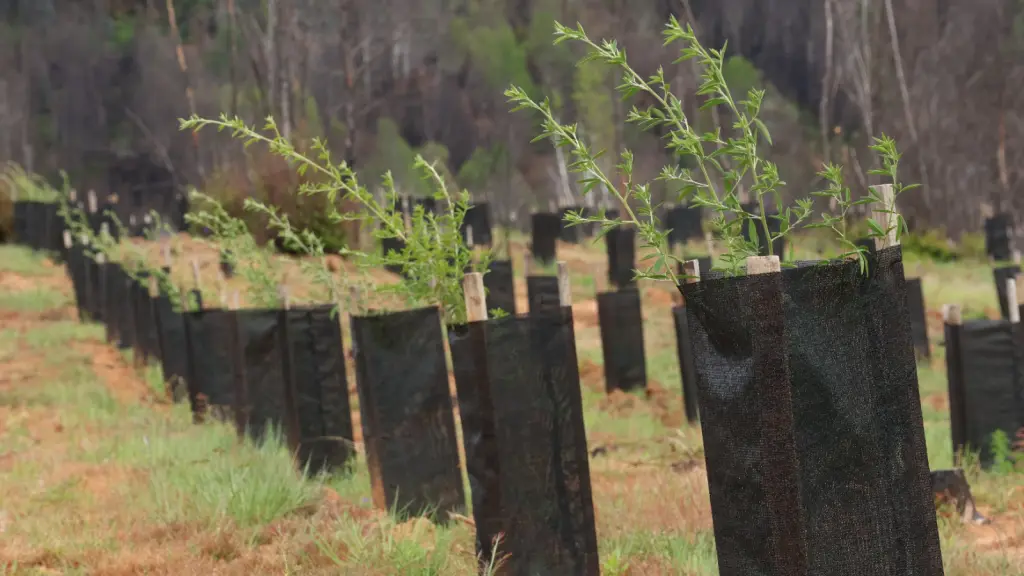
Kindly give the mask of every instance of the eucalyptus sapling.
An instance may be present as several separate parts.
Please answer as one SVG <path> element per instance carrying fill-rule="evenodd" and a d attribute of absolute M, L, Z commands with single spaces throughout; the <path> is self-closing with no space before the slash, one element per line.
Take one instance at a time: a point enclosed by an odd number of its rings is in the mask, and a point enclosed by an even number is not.
<path fill-rule="evenodd" d="M 283 275 L 279 264 L 274 261 L 274 255 L 271 248 L 260 246 L 250 233 L 245 222 L 230 215 L 218 201 L 193 189 L 189 195 L 194 205 L 202 208 L 186 214 L 186 221 L 190 224 L 206 228 L 210 231 L 212 240 L 202 240 L 215 248 L 228 251 L 235 262 L 237 271 L 247 282 L 247 295 L 250 303 L 260 307 L 274 308 L 282 304 L 278 288 L 282 283 Z"/>
<path fill-rule="evenodd" d="M 734 275 L 743 271 L 747 257 L 759 255 L 757 227 L 762 227 L 769 256 L 776 240 L 790 236 L 794 230 L 810 224 L 814 204 L 810 198 L 797 199 L 793 207 L 784 207 L 779 189 L 784 186 L 775 164 L 761 158 L 759 144 L 772 145 L 769 131 L 759 116 L 766 91 L 752 88 L 743 100 L 736 100 L 723 76 L 725 50 L 704 49 L 689 26 L 684 27 L 673 17 L 664 30 L 665 44 L 683 43 L 679 60 L 696 60 L 701 70 L 701 83 L 696 94 L 708 97 L 701 109 L 724 107 L 733 118 L 734 136 L 724 138 L 720 130 L 700 133 L 683 112 L 682 102 L 672 91 L 662 68 L 646 79 L 631 67 L 623 50 L 613 40 L 593 41 L 579 24 L 572 28 L 556 23 L 555 44 L 571 41 L 583 44 L 587 51 L 580 63 L 595 61 L 617 68 L 623 76 L 618 89 L 625 100 L 642 93 L 656 102 L 645 109 L 631 108 L 626 120 L 647 131 L 657 127 L 667 133 L 667 149 L 677 157 L 690 159 L 695 168 L 685 169 L 674 164 L 664 167 L 656 180 L 678 189 L 677 201 L 709 209 L 714 215 L 711 223 L 726 247 L 720 258 L 723 272 Z M 549 100 L 536 101 L 524 90 L 513 85 L 505 92 L 514 110 L 530 110 L 540 115 L 541 132 L 537 139 L 550 138 L 557 147 L 570 149 L 572 171 L 585 175 L 580 181 L 584 195 L 599 187 L 611 191 L 621 206 L 622 217 L 608 220 L 605 213 L 586 217 L 574 211 L 565 216 L 570 226 L 588 222 L 599 224 L 601 237 L 616 226 L 633 225 L 643 248 L 654 251 L 640 261 L 654 260 L 645 269 L 635 271 L 636 278 L 669 280 L 678 285 L 682 279 L 674 270 L 681 260 L 668 249 L 668 232 L 662 230 L 652 198 L 651 184 L 633 181 L 633 154 L 628 150 L 621 151 L 617 179 L 603 170 L 597 161 L 605 152 L 591 150 L 574 125 L 557 122 Z M 832 228 L 849 251 L 842 255 L 857 257 L 865 271 L 866 253 L 847 239 L 844 222 L 851 205 L 882 201 L 873 189 L 865 199 L 853 200 L 841 180 L 841 170 L 827 166 L 823 173 L 833 185 L 816 195 L 835 198 L 842 211 L 839 215 L 822 214 L 822 222 L 812 226 Z M 874 172 L 892 179 L 896 196 L 913 187 L 900 185 L 897 178 L 899 156 L 893 141 L 883 135 L 871 148 L 882 156 L 884 169 Z M 755 213 L 747 212 L 740 203 L 739 192 L 744 185 L 757 198 Z M 885 236 L 891 228 L 872 222 L 872 237 Z M 779 231 L 773 234 L 769 225 L 770 218 L 779 221 Z M 899 216 L 892 220 L 898 232 L 906 227 Z M 895 202 L 880 211 L 895 215 Z"/>
<path fill-rule="evenodd" d="M 334 222 L 356 221 L 374 231 L 375 239 L 397 239 L 405 246 L 402 250 L 381 255 L 350 248 L 341 249 L 342 256 L 352 257 L 363 270 L 391 266 L 399 267 L 403 273 L 401 283 L 375 286 L 375 291 L 400 295 L 410 305 L 440 305 L 447 323 L 465 322 L 462 286 L 463 273 L 472 268 L 485 272 L 491 253 L 486 251 L 474 262 L 474 252 L 465 245 L 460 230 L 469 206 L 469 196 L 466 191 L 450 192 L 443 178 L 436 169 L 421 156 L 416 157 L 415 166 L 430 185 L 440 210 L 437 214 L 427 212 L 420 206 L 415 206 L 406 224 L 406 217 L 394 208 L 399 196 L 390 173 L 383 175 L 383 198 L 379 199 L 361 184 L 355 171 L 345 162 L 334 162 L 330 151 L 321 139 L 312 139 L 308 153 L 301 152 L 281 134 L 273 118 L 267 118 L 261 133 L 239 118 L 222 115 L 218 120 L 195 117 L 180 121 L 182 129 L 199 130 L 207 126 L 229 131 L 248 146 L 259 142 L 294 166 L 299 175 L 310 177 L 299 186 L 299 194 L 320 195 L 326 199 L 327 216 Z M 337 208 L 340 199 L 358 204 L 360 210 L 346 212 Z M 267 213 L 271 208 L 251 200 L 246 209 Z M 316 247 L 306 243 L 307 253 L 316 256 Z M 303 242 L 296 243 L 292 235 L 293 246 L 301 249 Z"/>

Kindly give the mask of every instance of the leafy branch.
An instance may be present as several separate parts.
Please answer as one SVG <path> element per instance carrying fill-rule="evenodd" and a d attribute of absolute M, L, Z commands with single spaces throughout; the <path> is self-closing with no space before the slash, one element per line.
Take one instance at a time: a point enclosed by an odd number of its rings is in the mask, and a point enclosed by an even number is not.
<path fill-rule="evenodd" d="M 747 258 L 760 254 L 758 226 L 762 228 L 768 254 L 772 255 L 774 243 L 810 221 L 814 204 L 810 198 L 797 199 L 793 207 L 783 207 L 779 190 L 785 183 L 780 179 L 776 165 L 763 159 L 759 153 L 760 141 L 771 144 L 770 132 L 759 118 L 765 91 L 751 88 L 745 100 L 736 100 L 723 77 L 725 49 L 704 49 L 689 24 L 685 28 L 673 17 L 664 29 L 665 44 L 684 43 L 677 62 L 695 59 L 701 71 L 701 83 L 696 94 L 708 97 L 700 110 L 725 107 L 733 118 L 734 137 L 723 138 L 720 130 L 699 133 L 683 112 L 682 102 L 672 91 L 662 68 L 646 79 L 629 66 L 625 52 L 612 40 L 593 41 L 579 24 L 574 28 L 555 23 L 555 44 L 571 41 L 583 44 L 587 51 L 580 64 L 596 61 L 620 70 L 623 79 L 617 89 L 625 100 L 643 93 L 656 103 L 642 110 L 633 106 L 626 119 L 644 130 L 659 128 L 667 132 L 667 149 L 679 157 L 690 157 L 695 169 L 684 169 L 675 164 L 664 167 L 656 179 L 678 188 L 678 200 L 711 210 L 713 226 L 727 247 L 721 258 L 726 274 L 740 274 Z M 616 166 L 624 185 L 620 189 L 596 162 L 605 151 L 593 151 L 578 134 L 576 125 L 557 122 L 548 100 L 536 101 L 523 89 L 512 85 L 505 93 L 515 111 L 527 109 L 541 116 L 541 132 L 535 141 L 549 137 L 556 147 L 568 148 L 573 159 L 570 169 L 585 176 L 580 181 L 584 195 L 601 185 L 614 193 L 622 207 L 623 217 L 609 220 L 604 213 L 586 218 L 574 212 L 565 217 L 570 226 L 592 221 L 600 226 L 601 235 L 618 226 L 635 226 L 643 247 L 655 251 L 643 259 L 655 261 L 645 270 L 635 270 L 635 277 L 681 282 L 672 265 L 681 261 L 668 250 L 668 232 L 663 232 L 652 201 L 650 185 L 633 182 L 633 153 L 624 149 Z M 840 179 L 819 195 L 836 197 L 844 207 L 841 217 L 823 216 L 825 226 L 840 232 L 836 218 L 844 219 L 851 203 L 848 192 L 841 184 L 841 171 L 825 169 L 828 174 Z M 900 188 L 896 176 L 898 161 L 894 143 L 883 137 L 871 148 L 882 155 L 886 172 L 900 192 L 910 187 Z M 750 181 L 749 191 L 756 195 L 756 213 L 750 213 L 740 204 L 739 191 L 742 183 Z M 778 222 L 778 232 L 773 234 L 769 222 L 773 219 Z M 865 255 L 856 251 L 863 264 Z M 894 205 L 885 207 L 895 214 Z"/>
<path fill-rule="evenodd" d="M 325 143 L 319 139 L 312 140 L 309 153 L 302 152 L 282 136 L 273 118 L 267 118 L 261 133 L 237 117 L 230 118 L 222 114 L 218 120 L 193 117 L 181 121 L 181 128 L 196 131 L 206 127 L 229 131 L 233 137 L 243 141 L 246 147 L 258 143 L 268 146 L 271 152 L 289 161 L 299 175 L 310 179 L 300 185 L 299 193 L 306 196 L 321 195 L 327 199 L 327 215 L 335 224 L 354 220 L 374 230 L 374 238 L 399 240 L 405 248 L 382 255 L 346 248 L 341 251 L 342 255 L 354 258 L 363 270 L 393 265 L 401 269 L 403 279 L 399 284 L 378 286 L 375 291 L 398 294 L 410 304 L 439 304 L 448 322 L 460 322 L 466 320 L 461 285 L 464 272 L 474 265 L 473 252 L 466 246 L 461 234 L 462 223 L 469 206 L 468 192 L 451 193 L 435 167 L 420 156 L 416 157 L 415 166 L 434 190 L 433 196 L 440 207 L 439 213 L 428 213 L 420 206 L 414 207 L 407 226 L 405 216 L 395 209 L 399 196 L 390 173 L 385 174 L 383 180 L 384 197 L 380 201 L 360 183 L 354 170 L 346 162 L 335 162 Z M 306 232 L 296 233 L 284 217 L 271 216 L 276 210 L 254 200 L 247 200 L 245 209 L 266 214 L 283 240 L 307 254 L 322 257 L 323 243 L 312 243 L 313 234 Z M 349 212 L 338 210 L 339 199 L 355 203 L 362 209 Z M 475 266 L 485 270 L 490 254 L 485 252 Z"/>
<path fill-rule="evenodd" d="M 193 189 L 190 193 L 190 199 L 201 204 L 203 208 L 186 214 L 186 220 L 189 224 L 208 229 L 213 240 L 202 239 L 203 242 L 228 253 L 236 266 L 236 271 L 248 282 L 247 297 L 252 304 L 262 307 L 276 307 L 281 305 L 279 289 L 283 276 L 279 265 L 274 261 L 272 249 L 268 247 L 261 247 L 249 232 L 248 228 L 244 221 L 230 215 L 218 201 Z"/>

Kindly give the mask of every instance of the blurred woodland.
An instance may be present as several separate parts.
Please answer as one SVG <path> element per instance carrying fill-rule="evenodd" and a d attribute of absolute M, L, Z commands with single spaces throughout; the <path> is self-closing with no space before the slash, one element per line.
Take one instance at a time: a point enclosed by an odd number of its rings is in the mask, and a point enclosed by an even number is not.
<path fill-rule="evenodd" d="M 255 147 L 246 151 L 226 134 L 180 132 L 177 120 L 193 113 L 208 117 L 237 114 L 254 124 L 273 114 L 285 135 L 300 143 L 322 136 L 337 158 L 353 164 L 371 188 L 389 168 L 403 191 L 417 196 L 428 192 L 411 169 L 414 153 L 442 162 L 447 179 L 493 205 L 496 221 L 526 223 L 531 209 L 578 203 L 576 176 L 566 171 L 566 159 L 546 141 L 530 143 L 538 131 L 533 115 L 509 113 L 503 90 L 513 83 L 551 99 L 563 121 L 574 121 L 597 149 L 634 149 L 638 177 L 652 178 L 670 159 L 659 137 L 624 125 L 628 107 L 648 102 L 621 102 L 613 91 L 618 79 L 599 63 L 576 67 L 580 46 L 552 45 L 553 22 L 582 23 L 592 37 L 616 38 L 640 73 L 652 74 L 661 64 L 691 118 L 703 130 L 730 129 L 730 118 L 698 112 L 694 63 L 673 63 L 677 54 L 662 46 L 661 30 L 671 15 L 692 24 L 707 46 L 728 45 L 727 78 L 735 94 L 762 86 L 768 90 L 763 115 L 775 142 L 765 155 L 778 164 L 789 196 L 802 196 L 825 186 L 815 174 L 826 160 L 843 164 L 855 192 L 871 183 L 869 141 L 884 132 L 896 139 L 903 154 L 903 179 L 924 184 L 900 205 L 913 229 L 943 229 L 953 237 L 980 229 L 986 210 L 1024 210 L 1024 38 L 1024 0 L 321 0 L 0 0 L 0 163 L 10 161 L 55 179 L 65 169 L 76 187 L 118 194 L 132 186 L 196 186 L 236 207 L 247 194 L 290 208 L 302 224 L 316 227 L 323 212 L 294 194 L 298 179 L 284 162 Z M 657 197 L 674 202 L 675 190 L 656 189 Z M 599 190 L 587 202 L 608 202 Z"/>

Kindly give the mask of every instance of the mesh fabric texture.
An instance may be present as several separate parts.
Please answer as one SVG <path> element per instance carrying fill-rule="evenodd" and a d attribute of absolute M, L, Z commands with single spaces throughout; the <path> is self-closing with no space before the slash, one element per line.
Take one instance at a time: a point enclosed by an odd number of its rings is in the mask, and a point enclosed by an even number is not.
<path fill-rule="evenodd" d="M 898 246 L 872 254 L 869 276 L 862 275 L 856 262 L 808 264 L 779 273 L 726 278 L 711 273 L 699 283 L 682 286 L 693 346 L 713 520 L 721 575 L 933 576 L 943 574 L 924 435 L 901 252 Z"/>

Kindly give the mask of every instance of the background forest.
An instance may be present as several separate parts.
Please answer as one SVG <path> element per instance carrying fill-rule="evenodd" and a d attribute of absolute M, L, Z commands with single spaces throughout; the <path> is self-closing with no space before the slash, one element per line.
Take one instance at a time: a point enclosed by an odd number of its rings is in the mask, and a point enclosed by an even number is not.
<path fill-rule="evenodd" d="M 1024 195 L 1017 193 L 1024 171 L 1024 2 L 1018 0 L 391 0 L 0 0 L 0 162 L 10 161 L 53 178 L 66 169 L 74 186 L 115 194 L 165 173 L 175 186 L 194 185 L 238 208 L 247 194 L 291 209 L 301 224 L 318 227 L 316 206 L 294 196 L 299 180 L 286 163 L 255 147 L 246 152 L 225 134 L 180 132 L 178 118 L 237 114 L 250 123 L 273 114 L 286 137 L 301 143 L 319 135 L 371 184 L 390 168 L 400 189 L 413 195 L 427 193 L 411 168 L 415 153 L 441 162 L 447 179 L 492 205 L 497 221 L 527 223 L 530 209 L 579 203 L 576 179 L 549 141 L 530 143 L 538 128 L 529 114 L 511 114 L 502 90 L 512 83 L 551 100 L 562 121 L 576 122 L 595 148 L 635 150 L 637 176 L 651 178 L 669 160 L 657 134 L 640 133 L 623 122 L 631 103 L 620 102 L 613 91 L 618 79 L 599 63 L 576 67 L 575 46 L 552 46 L 553 21 L 581 22 L 593 37 L 616 38 L 640 73 L 653 74 L 661 64 L 689 115 L 703 130 L 730 129 L 731 119 L 697 111 L 695 68 L 662 46 L 661 30 L 670 15 L 692 24 L 706 46 L 728 46 L 727 78 L 735 94 L 760 85 L 768 90 L 763 115 L 775 142 L 765 155 L 778 163 L 789 195 L 802 197 L 824 186 L 816 174 L 826 160 L 843 164 L 856 191 L 870 184 L 868 143 L 883 132 L 895 138 L 904 155 L 902 179 L 924 185 L 900 207 L 914 230 L 943 230 L 953 238 L 980 229 L 987 211 L 1024 209 Z M 674 191 L 659 189 L 655 197 L 670 200 Z M 608 202 L 599 192 L 588 203 Z"/>

